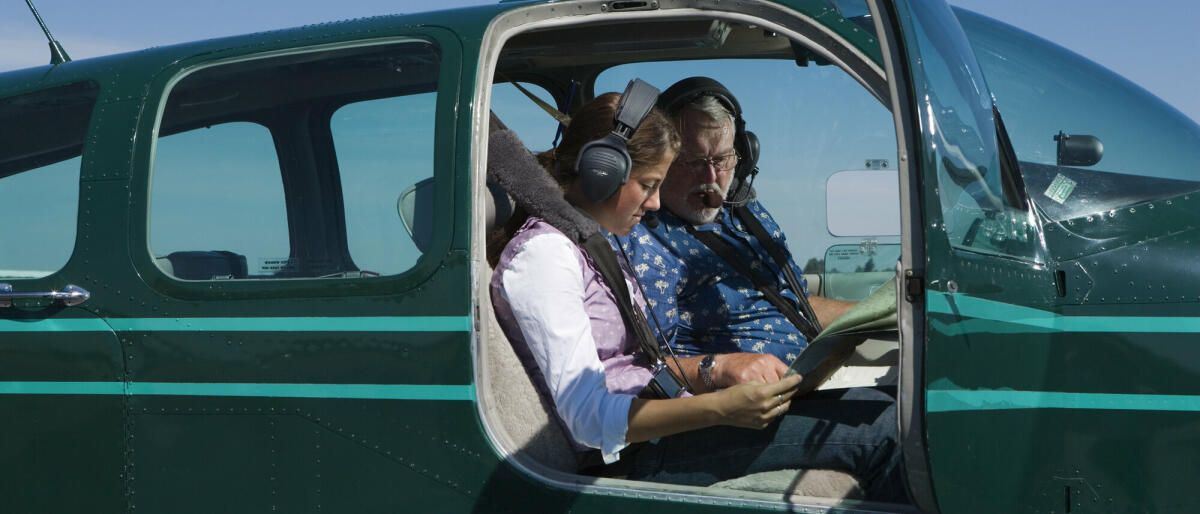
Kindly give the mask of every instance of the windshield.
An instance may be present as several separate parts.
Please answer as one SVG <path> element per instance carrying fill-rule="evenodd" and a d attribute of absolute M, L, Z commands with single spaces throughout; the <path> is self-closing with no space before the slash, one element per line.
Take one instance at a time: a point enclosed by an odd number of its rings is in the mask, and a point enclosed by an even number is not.
<path fill-rule="evenodd" d="M 1200 190 L 1200 126 L 1142 88 L 1099 65 L 1057 45 L 981 15 L 959 9 L 955 11 L 972 46 L 1004 120 L 1020 165 L 1028 194 L 1045 216 L 1054 221 L 1077 218 Z M 1099 140 L 1099 152 L 1091 151 L 1096 163 L 1059 161 L 1059 133 L 1081 140 L 1080 136 L 1093 136 Z"/>

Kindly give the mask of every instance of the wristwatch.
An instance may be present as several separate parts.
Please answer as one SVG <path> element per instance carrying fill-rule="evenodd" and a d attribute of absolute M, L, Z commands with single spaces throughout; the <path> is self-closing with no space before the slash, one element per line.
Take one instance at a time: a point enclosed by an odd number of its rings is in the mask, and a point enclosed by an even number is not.
<path fill-rule="evenodd" d="M 715 362 L 715 354 L 708 354 L 703 357 L 698 366 L 698 374 L 710 392 L 711 391 L 716 391 L 717 387 L 712 377 L 712 372 Z"/>

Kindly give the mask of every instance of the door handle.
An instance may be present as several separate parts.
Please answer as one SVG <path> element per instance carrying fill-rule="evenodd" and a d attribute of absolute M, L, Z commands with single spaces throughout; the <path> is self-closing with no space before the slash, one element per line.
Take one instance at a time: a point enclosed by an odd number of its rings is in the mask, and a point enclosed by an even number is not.
<path fill-rule="evenodd" d="M 90 298 L 90 293 L 81 287 L 75 285 L 69 284 L 60 291 L 32 292 L 13 292 L 11 284 L 5 283 L 0 283 L 0 308 L 8 307 L 12 307 L 12 301 L 16 299 L 50 299 L 56 301 L 60 301 L 67 306 L 75 306 L 84 302 Z"/>

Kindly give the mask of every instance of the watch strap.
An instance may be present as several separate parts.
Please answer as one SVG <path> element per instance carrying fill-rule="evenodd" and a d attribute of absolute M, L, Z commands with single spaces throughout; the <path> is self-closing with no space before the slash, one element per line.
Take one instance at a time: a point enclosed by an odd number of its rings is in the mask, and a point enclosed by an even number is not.
<path fill-rule="evenodd" d="M 712 372 L 715 362 L 715 354 L 708 354 L 703 357 L 698 366 L 698 373 L 701 379 L 709 390 L 710 391 L 714 391 L 718 389 L 712 377 Z"/>

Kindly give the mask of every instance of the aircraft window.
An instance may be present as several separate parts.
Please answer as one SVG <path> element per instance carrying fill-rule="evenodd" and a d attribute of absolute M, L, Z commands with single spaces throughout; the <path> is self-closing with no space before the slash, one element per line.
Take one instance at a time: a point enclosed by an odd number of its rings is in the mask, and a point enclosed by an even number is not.
<path fill-rule="evenodd" d="M 1063 48 L 969 12 L 959 11 L 957 15 L 975 52 L 1004 119 L 1030 197 L 1052 221 L 1065 220 L 1200 190 L 1200 125 L 1126 79 Z M 1081 142 L 1080 136 L 1092 136 L 1099 139 L 1100 153 L 1083 148 L 1060 163 L 1057 136 L 1062 132 Z"/>
<path fill-rule="evenodd" d="M 551 149 L 558 130 L 559 123 L 511 83 L 496 83 L 492 90 L 491 109 L 504 124 L 518 135 L 531 151 L 538 152 Z M 539 99 L 551 106 L 558 107 L 554 98 L 543 87 L 521 81 L 520 85 Z"/>
<path fill-rule="evenodd" d="M 895 180 L 896 144 L 894 124 L 890 111 L 850 76 L 835 66 L 797 66 L 793 60 L 756 59 L 752 60 L 713 60 L 635 63 L 610 68 L 597 77 L 594 93 L 623 90 L 627 81 L 637 76 L 663 90 L 681 78 L 702 74 L 720 81 L 740 100 L 747 129 L 759 137 L 761 147 L 760 172 L 754 184 L 759 200 L 781 226 L 796 263 L 809 275 L 826 272 L 826 249 L 838 245 L 899 244 L 897 209 L 899 190 Z M 890 194 L 873 188 L 875 193 L 895 195 L 893 202 L 877 202 L 878 196 L 855 195 L 851 190 L 831 188 L 827 185 L 848 170 L 869 176 L 863 180 L 886 185 L 890 179 Z M 829 211 L 840 217 L 852 212 L 856 219 L 828 219 Z M 895 262 L 879 263 L 880 269 L 892 269 Z M 860 228 L 849 232 L 841 228 L 848 226 Z M 827 208 L 830 202 L 839 209 Z"/>
<path fill-rule="evenodd" d="M 75 245 L 82 149 L 98 91 L 93 83 L 81 83 L 0 99 L 0 126 L 21 128 L 7 131 L 0 141 L 0 183 L 5 209 L 5 220 L 0 226 L 0 278 L 37 278 L 53 274 L 69 260 Z"/>
<path fill-rule="evenodd" d="M 1041 263 L 1044 259 L 1037 231 L 1036 220 L 1010 186 L 1012 170 L 1002 169 L 997 126 L 993 113 L 991 95 L 972 57 L 972 49 L 963 38 L 947 30 L 955 24 L 950 9 L 924 6 L 913 10 L 914 31 L 905 34 L 907 48 L 911 56 L 914 94 L 921 98 L 929 112 L 922 124 L 923 136 L 939 149 L 935 170 L 944 226 L 931 228 L 944 231 L 952 247 L 973 252 L 1011 257 Z"/>
<path fill-rule="evenodd" d="M 400 273 L 414 265 L 421 254 L 415 234 L 426 232 L 423 228 L 406 227 L 397 211 L 398 197 L 409 187 L 433 176 L 433 133 L 436 93 L 420 94 L 353 103 L 342 107 L 333 114 L 330 125 L 337 154 L 344 200 L 348 247 L 353 261 L 361 269 L 385 275 Z M 406 230 L 415 236 L 408 238 Z"/>
<path fill-rule="evenodd" d="M 414 266 L 430 238 L 436 210 L 432 206 L 435 117 L 441 51 L 426 40 L 407 40 L 395 43 L 316 51 L 237 61 L 201 69 L 184 76 L 169 93 L 161 120 L 151 185 L 150 246 L 159 268 L 178 279 L 191 280 L 315 278 L 363 278 L 398 274 Z M 415 196 L 421 217 L 414 225 L 400 218 Z"/>
<path fill-rule="evenodd" d="M 278 161 L 270 132 L 262 125 L 246 122 L 233 122 L 198 129 L 161 138 L 156 149 L 155 172 L 151 195 L 150 242 L 152 252 L 161 268 L 181 279 L 208 279 L 260 277 L 274 273 L 271 268 L 287 261 L 289 249 L 287 212 Z"/>

